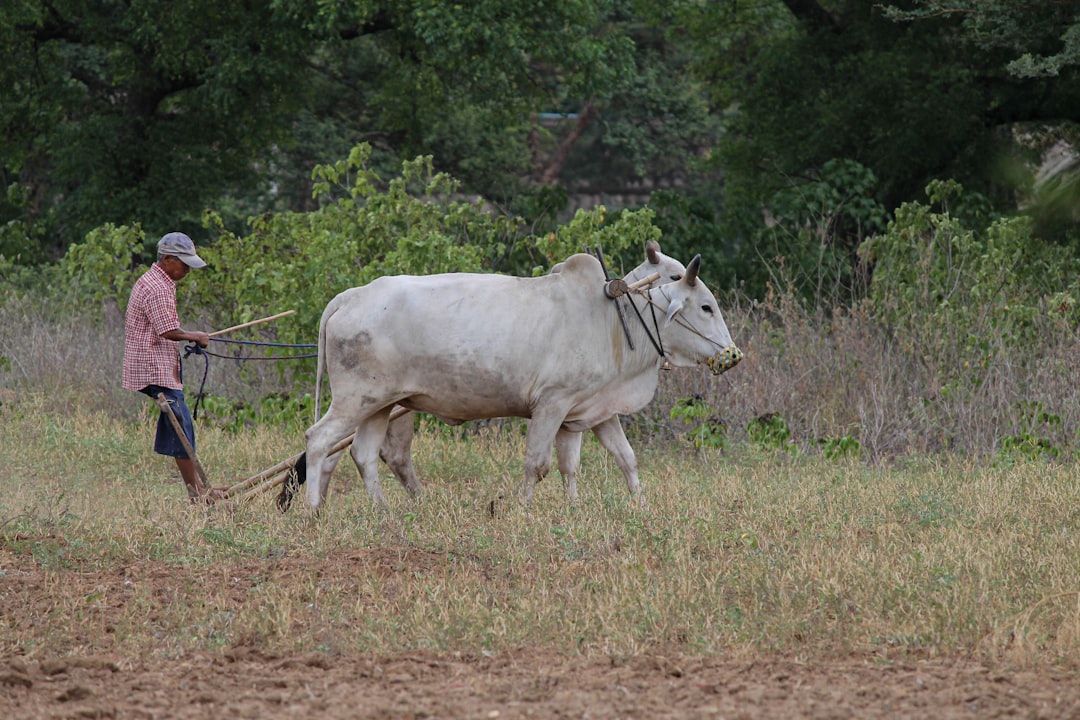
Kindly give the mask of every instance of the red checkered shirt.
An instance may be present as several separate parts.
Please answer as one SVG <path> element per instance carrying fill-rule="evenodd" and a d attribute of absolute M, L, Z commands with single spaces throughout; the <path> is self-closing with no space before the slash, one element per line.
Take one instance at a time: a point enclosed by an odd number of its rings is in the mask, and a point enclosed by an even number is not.
<path fill-rule="evenodd" d="M 174 389 L 183 389 L 180 377 L 179 343 L 160 337 L 164 333 L 180 328 L 176 307 L 175 283 L 156 262 L 136 283 L 132 289 L 126 313 L 122 385 L 124 389 L 137 391 L 152 384 Z"/>

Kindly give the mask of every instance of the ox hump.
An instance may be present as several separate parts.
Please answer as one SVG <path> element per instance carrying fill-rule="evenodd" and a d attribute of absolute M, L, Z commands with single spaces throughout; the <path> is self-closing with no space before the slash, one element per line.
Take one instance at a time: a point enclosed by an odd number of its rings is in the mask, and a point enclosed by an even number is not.
<path fill-rule="evenodd" d="M 598 282 L 602 284 L 606 279 L 602 267 L 597 259 L 591 255 L 579 253 L 570 257 L 562 263 L 562 267 L 559 274 L 569 277 L 578 278 L 586 282 Z"/>

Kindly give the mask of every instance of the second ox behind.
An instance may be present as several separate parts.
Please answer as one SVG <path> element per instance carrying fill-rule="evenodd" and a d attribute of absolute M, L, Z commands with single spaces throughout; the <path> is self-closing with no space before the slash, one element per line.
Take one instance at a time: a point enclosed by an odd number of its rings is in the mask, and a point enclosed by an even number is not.
<path fill-rule="evenodd" d="M 350 452 L 373 501 L 385 504 L 378 474 L 379 453 L 394 405 L 429 413 L 451 423 L 506 416 L 529 417 L 522 491 L 528 503 L 535 484 L 549 469 L 553 444 L 560 429 L 578 433 L 643 408 L 654 397 L 663 361 L 677 367 L 706 366 L 717 374 L 737 365 L 743 354 L 734 344 L 713 295 L 699 278 L 700 256 L 693 258 L 682 279 L 627 298 L 644 318 L 658 317 L 653 327 L 628 316 L 626 326 L 636 351 L 630 350 L 615 304 L 604 292 L 605 274 L 597 258 L 581 253 L 566 260 L 560 273 L 534 278 L 462 273 L 422 276 L 388 276 L 338 294 L 327 306 L 320 321 L 316 394 L 320 391 L 323 368 L 327 371 L 333 398 L 328 412 L 306 432 L 307 450 L 296 469 L 310 507 L 317 510 L 325 499 L 329 477 L 341 456 L 329 454 L 334 445 L 356 431 Z M 296 486 L 286 482 L 278 504 L 287 508 Z M 650 331 L 664 353 L 642 351 L 652 346 Z"/>

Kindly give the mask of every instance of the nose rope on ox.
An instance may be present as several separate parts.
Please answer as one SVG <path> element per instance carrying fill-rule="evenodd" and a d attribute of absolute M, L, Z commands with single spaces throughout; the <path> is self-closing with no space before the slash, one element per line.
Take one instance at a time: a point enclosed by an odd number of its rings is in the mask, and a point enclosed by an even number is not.
<path fill-rule="evenodd" d="M 685 329 L 717 347 L 721 352 L 714 354 L 706 360 L 705 364 L 714 375 L 718 375 L 730 369 L 739 363 L 743 357 L 743 352 L 736 346 L 723 347 L 716 341 L 702 333 L 680 314 L 672 319 Z M 651 294 L 653 289 L 657 290 L 668 302 L 669 307 L 671 300 L 664 287 L 660 286 L 649 290 L 645 295 L 647 300 L 654 308 L 658 307 Z M 666 308 L 661 308 L 662 312 L 666 312 Z"/>

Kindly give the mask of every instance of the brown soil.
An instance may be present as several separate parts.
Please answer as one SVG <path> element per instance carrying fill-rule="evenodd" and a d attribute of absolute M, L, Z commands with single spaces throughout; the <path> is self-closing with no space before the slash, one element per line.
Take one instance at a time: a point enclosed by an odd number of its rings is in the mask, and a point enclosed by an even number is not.
<path fill-rule="evenodd" d="M 568 656 L 532 647 L 491 656 L 411 652 L 385 656 L 345 656 L 313 653 L 278 655 L 243 646 L 216 653 L 199 653 L 175 660 L 104 655 L 52 656 L 38 649 L 13 650 L 10 638 L 3 643 L 9 654 L 0 658 L 0 718 L 203 718 L 248 717 L 264 719 L 303 717 L 398 718 L 748 718 L 1080 718 L 1080 686 L 1076 673 L 1065 669 L 1017 670 L 986 667 L 970 661 L 935 661 L 880 664 L 871 658 L 805 663 L 779 658 L 739 661 L 722 657 L 645 655 L 625 658 Z M 23 568 L 0 576 L 0 615 L 26 614 L 27 595 L 47 603 L 50 584 L 32 564 L 8 555 L 6 559 Z M 141 581 L 155 583 L 167 595 L 169 572 L 143 572 Z M 104 578 L 80 577 L 93 585 Z"/>
<path fill-rule="evenodd" d="M 493 658 L 412 653 L 386 657 L 332 658 L 318 653 L 275 658 L 235 649 L 220 655 L 199 655 L 179 661 L 129 661 L 114 657 L 83 657 L 27 662 L 12 658 L 0 664 L 0 713 L 9 718 L 170 718 L 221 717 L 501 718 L 550 717 L 599 718 L 1067 718 L 1080 716 L 1080 690 L 1071 676 L 1028 672 L 993 673 L 980 666 L 930 663 L 878 668 L 858 663 L 811 665 L 780 661 L 737 663 L 702 657 L 636 657 L 614 662 L 609 658 L 567 658 L 525 650 Z"/>

